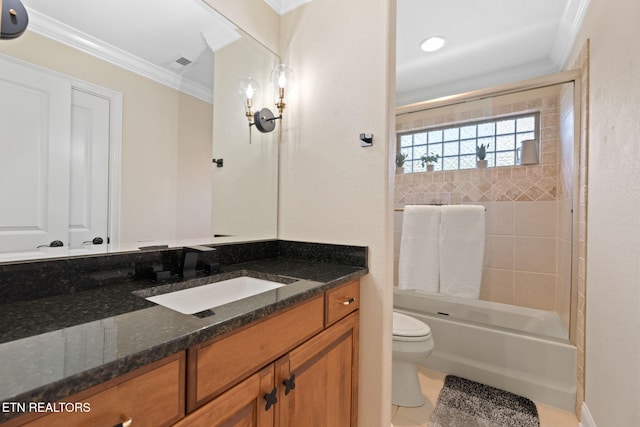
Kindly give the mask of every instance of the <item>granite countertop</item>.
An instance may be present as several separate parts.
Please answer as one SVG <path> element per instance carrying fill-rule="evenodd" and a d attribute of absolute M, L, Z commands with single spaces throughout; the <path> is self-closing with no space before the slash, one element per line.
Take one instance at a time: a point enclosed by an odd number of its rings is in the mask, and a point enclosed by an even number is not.
<path fill-rule="evenodd" d="M 261 260 L 225 266 L 220 274 L 162 285 L 164 292 L 245 275 L 281 282 L 295 281 L 277 289 L 215 308 L 215 314 L 205 317 L 183 314 L 148 301 L 143 297 L 157 293 L 157 285 L 147 280 L 133 280 L 114 285 L 27 301 L 18 301 L 0 305 L 0 402 L 54 402 L 183 350 L 322 293 L 327 290 L 360 277 L 368 272 L 367 268 L 289 258 L 285 257 Z M 9 412 L 0 412 L 0 423 L 19 414 Z"/>

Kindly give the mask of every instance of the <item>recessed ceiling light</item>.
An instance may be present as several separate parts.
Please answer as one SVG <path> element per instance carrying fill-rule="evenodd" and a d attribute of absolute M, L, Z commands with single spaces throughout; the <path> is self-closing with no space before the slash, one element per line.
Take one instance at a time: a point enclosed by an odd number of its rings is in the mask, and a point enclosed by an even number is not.
<path fill-rule="evenodd" d="M 433 36 L 428 38 L 422 42 L 420 46 L 423 51 L 427 52 L 431 52 L 436 51 L 443 47 L 445 43 L 445 39 L 441 37 L 437 36 Z"/>

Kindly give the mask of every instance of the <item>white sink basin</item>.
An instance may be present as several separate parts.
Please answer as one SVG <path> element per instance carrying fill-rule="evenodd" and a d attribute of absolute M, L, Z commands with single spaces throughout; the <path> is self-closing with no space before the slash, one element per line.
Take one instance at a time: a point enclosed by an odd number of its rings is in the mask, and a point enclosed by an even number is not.
<path fill-rule="evenodd" d="M 284 284 L 246 276 L 235 278 L 169 293 L 146 298 L 148 300 L 185 314 L 192 314 L 196 313 L 265 292 L 284 286 Z"/>

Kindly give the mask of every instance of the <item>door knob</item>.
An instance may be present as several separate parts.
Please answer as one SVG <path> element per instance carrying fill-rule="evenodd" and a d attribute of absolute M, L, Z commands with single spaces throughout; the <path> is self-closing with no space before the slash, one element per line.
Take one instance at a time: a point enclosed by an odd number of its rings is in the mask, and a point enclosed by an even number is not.
<path fill-rule="evenodd" d="M 295 389 L 295 375 L 296 374 L 292 373 L 289 379 L 284 379 L 283 384 L 285 387 L 285 396 L 288 395 L 291 390 Z"/>
<path fill-rule="evenodd" d="M 49 245 L 45 245 L 47 244 L 37 246 L 37 248 L 46 247 L 63 247 L 64 245 L 62 241 L 58 240 L 53 240 Z"/>
<path fill-rule="evenodd" d="M 100 237 L 95 237 L 93 240 L 89 241 L 84 241 L 83 244 L 87 244 L 100 245 L 104 243 L 104 240 Z"/>

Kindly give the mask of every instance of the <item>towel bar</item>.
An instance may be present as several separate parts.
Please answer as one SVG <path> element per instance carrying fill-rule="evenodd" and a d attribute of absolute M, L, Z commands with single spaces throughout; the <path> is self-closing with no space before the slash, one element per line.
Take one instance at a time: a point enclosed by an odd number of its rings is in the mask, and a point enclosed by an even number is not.
<path fill-rule="evenodd" d="M 445 204 L 422 204 L 420 205 L 408 205 L 411 206 L 445 206 Z M 404 211 L 404 207 L 398 207 L 394 208 L 394 211 L 399 212 Z M 485 211 L 487 210 L 485 206 Z"/>

